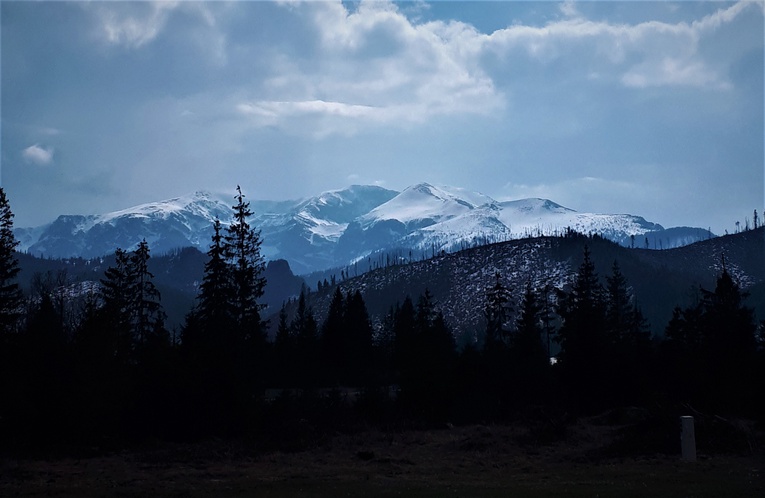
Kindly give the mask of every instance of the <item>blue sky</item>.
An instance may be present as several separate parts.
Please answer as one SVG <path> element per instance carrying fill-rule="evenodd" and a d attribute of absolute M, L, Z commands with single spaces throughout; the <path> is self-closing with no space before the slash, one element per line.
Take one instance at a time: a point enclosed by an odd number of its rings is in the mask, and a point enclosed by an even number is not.
<path fill-rule="evenodd" d="M 468 188 L 501 200 L 543 196 L 578 211 L 637 214 L 665 226 L 698 225 L 720 233 L 765 207 L 763 175 L 763 2 L 293 2 L 4 2 L 0 5 L 2 20 L 2 180 L 19 227 L 45 223 L 62 214 L 106 212 L 203 189 L 232 192 L 238 183 L 252 199 L 294 199 L 356 184 L 376 184 L 398 190 L 422 181 Z"/>

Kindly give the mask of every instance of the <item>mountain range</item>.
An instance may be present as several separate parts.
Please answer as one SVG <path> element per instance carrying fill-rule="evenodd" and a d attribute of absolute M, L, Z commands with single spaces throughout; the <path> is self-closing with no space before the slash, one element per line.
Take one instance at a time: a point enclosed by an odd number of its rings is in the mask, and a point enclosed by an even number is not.
<path fill-rule="evenodd" d="M 289 201 L 250 200 L 253 217 L 249 223 L 261 231 L 263 255 L 269 260 L 286 259 L 296 274 L 307 274 L 367 261 L 371 270 L 373 258 L 382 254 L 406 255 L 411 260 L 484 244 L 533 236 L 558 235 L 570 228 L 580 233 L 600 235 L 622 245 L 665 249 L 684 245 L 713 237 L 709 230 L 687 227 L 665 228 L 636 215 L 580 213 L 549 200 L 536 198 L 507 201 L 498 201 L 482 194 L 459 188 L 420 183 L 398 192 L 380 187 L 355 185 L 345 189 L 325 192 L 311 198 Z M 117 248 L 130 249 L 145 238 L 155 256 L 180 248 L 193 246 L 206 253 L 212 233 L 212 223 L 217 217 L 225 226 L 231 221 L 233 196 L 199 191 L 188 195 L 99 215 L 62 215 L 47 225 L 15 229 L 19 250 L 37 256 L 56 258 L 92 258 L 112 253 Z"/>

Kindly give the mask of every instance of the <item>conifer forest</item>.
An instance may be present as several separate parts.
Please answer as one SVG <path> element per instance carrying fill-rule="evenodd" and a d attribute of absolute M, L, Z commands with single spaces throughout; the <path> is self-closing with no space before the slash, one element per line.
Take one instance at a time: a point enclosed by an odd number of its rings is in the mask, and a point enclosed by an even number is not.
<path fill-rule="evenodd" d="M 179 329 L 168 330 L 161 297 L 147 265 L 152 252 L 145 240 L 132 251 L 115 248 L 115 263 L 101 275 L 99 284 L 73 295 L 51 276 L 36 275 L 30 293 L 21 293 L 12 227 L 13 213 L 4 192 L 0 190 L 0 444 L 4 454 L 33 454 L 54 449 L 65 452 L 112 451 L 149 441 L 194 442 L 216 439 L 241 441 L 260 450 L 293 451 L 369 427 L 393 431 L 487 424 L 526 424 L 535 428 L 533 439 L 540 443 L 565 437 L 566 429 L 580 417 L 637 409 L 645 431 L 643 444 L 651 451 L 672 453 L 677 447 L 677 416 L 695 414 L 701 429 L 710 430 L 715 420 L 745 419 L 765 423 L 765 324 L 747 304 L 747 296 L 723 263 L 713 288 L 700 288 L 693 305 L 676 308 L 661 334 L 652 333 L 618 261 L 609 268 L 596 268 L 590 256 L 588 236 L 566 233 L 581 242 L 582 262 L 570 287 L 507 289 L 497 272 L 495 283 L 484 290 L 484 308 L 474 310 L 484 325 L 473 342 L 459 344 L 430 290 L 391 303 L 382 323 L 372 324 L 363 292 L 344 292 L 334 279 L 313 291 L 306 288 L 267 321 L 260 299 L 266 287 L 260 232 L 247 222 L 251 212 L 242 192 L 237 188 L 232 223 L 225 227 L 216 221 L 195 303 Z M 328 310 L 318 319 L 308 298 L 317 291 L 331 296 Z"/>

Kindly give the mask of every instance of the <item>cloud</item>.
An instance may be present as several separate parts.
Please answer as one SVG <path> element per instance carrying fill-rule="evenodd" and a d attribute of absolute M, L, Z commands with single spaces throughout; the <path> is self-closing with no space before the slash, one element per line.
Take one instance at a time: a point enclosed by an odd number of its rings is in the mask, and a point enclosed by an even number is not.
<path fill-rule="evenodd" d="M 541 26 L 514 25 L 494 32 L 483 39 L 484 48 L 505 58 L 520 50 L 537 63 L 547 64 L 566 58 L 576 57 L 586 74 L 622 73 L 615 80 L 628 87 L 681 86 L 704 87 L 717 90 L 730 88 L 731 84 L 712 61 L 705 59 L 700 52 L 700 42 L 704 37 L 711 36 L 723 26 L 732 23 L 748 9 L 757 7 L 757 2 L 742 1 L 729 7 L 721 8 L 697 21 L 670 23 L 655 20 L 633 24 L 589 20 L 581 16 L 571 4 L 563 3 L 560 9 L 568 18 Z"/>
<path fill-rule="evenodd" d="M 157 1 L 153 2 L 100 2 L 93 4 L 89 3 L 83 4 L 84 8 L 91 9 L 98 21 L 97 27 L 99 36 L 110 44 L 115 45 L 121 45 L 131 48 L 138 48 L 154 40 L 164 28 L 171 12 L 181 4 L 176 1 Z"/>
<path fill-rule="evenodd" d="M 597 79 L 603 83 L 637 89 L 652 87 L 691 87 L 724 91 L 733 88 L 726 74 L 727 60 L 711 61 L 700 52 L 700 41 L 740 17 L 753 5 L 749 1 L 726 6 L 692 23 L 652 21 L 630 24 L 589 20 L 568 1 L 558 8 L 565 17 L 542 26 L 514 25 L 484 35 L 472 25 L 457 21 L 419 21 L 419 16 L 407 17 L 407 12 L 391 2 L 362 2 L 349 7 L 339 2 L 282 3 L 283 9 L 306 24 L 301 30 L 309 33 L 311 56 L 304 55 L 305 47 L 297 49 L 298 57 L 274 56 L 262 85 L 235 104 L 238 113 L 256 127 L 274 127 L 320 137 L 333 134 L 352 135 L 370 126 L 410 127 L 442 116 L 495 115 L 508 110 L 508 99 L 535 67 L 546 67 L 566 60 L 564 67 L 554 69 L 562 78 Z M 488 56 L 500 61 L 496 68 L 486 64 Z M 526 60 L 515 59 L 525 53 Z"/>
<path fill-rule="evenodd" d="M 313 2 L 287 5 L 291 13 L 308 22 L 305 31 L 315 33 L 318 44 L 312 47 L 311 57 L 275 58 L 272 64 L 273 76 L 266 79 L 262 93 L 272 94 L 273 98 L 255 98 L 242 100 L 235 106 L 238 112 L 249 117 L 256 126 L 280 126 L 286 129 L 305 128 L 304 118 L 312 119 L 320 129 L 314 129 L 313 134 L 323 136 L 334 133 L 351 134 L 366 126 L 385 124 L 405 125 L 424 122 L 432 117 L 465 114 L 489 114 L 504 107 L 504 100 L 478 62 L 479 54 L 470 49 L 478 33 L 467 24 L 434 22 L 415 25 L 395 4 L 384 2 L 361 2 L 353 12 L 340 3 Z"/>
<path fill-rule="evenodd" d="M 54 151 L 53 148 L 46 148 L 42 147 L 38 144 L 34 144 L 22 150 L 22 158 L 29 163 L 40 165 L 50 165 L 53 161 L 53 155 Z"/>

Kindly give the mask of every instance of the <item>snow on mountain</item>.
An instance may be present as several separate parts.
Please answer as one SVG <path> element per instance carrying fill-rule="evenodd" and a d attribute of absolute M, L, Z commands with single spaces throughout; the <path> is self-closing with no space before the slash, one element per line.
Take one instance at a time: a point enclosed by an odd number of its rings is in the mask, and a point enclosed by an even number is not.
<path fill-rule="evenodd" d="M 663 229 L 660 225 L 648 222 L 641 217 L 619 214 L 580 213 L 546 199 L 534 198 L 499 202 L 487 196 L 449 187 L 434 187 L 428 184 L 421 184 L 407 189 L 395 198 L 371 211 L 352 224 L 340 240 L 340 246 L 349 245 L 362 249 L 358 257 L 363 257 L 381 247 L 394 247 L 404 249 L 447 251 L 471 246 L 523 237 L 558 234 L 569 228 L 584 233 L 595 233 L 623 243 L 632 235 L 639 235 Z"/>
<path fill-rule="evenodd" d="M 217 217 L 226 220 L 230 217 L 231 207 L 219 197 L 202 190 L 185 196 L 159 202 L 148 203 L 122 210 L 100 215 L 63 215 L 42 229 L 36 239 L 28 238 L 25 244 L 20 244 L 20 249 L 36 255 L 52 257 L 93 257 L 111 253 L 117 248 L 130 249 L 146 238 L 154 253 L 162 253 L 180 247 L 193 246 L 204 247 L 209 244 L 212 222 Z"/>
<path fill-rule="evenodd" d="M 570 228 L 583 233 L 596 233 L 625 245 L 646 243 L 665 248 L 711 237 L 705 230 L 688 228 L 665 230 L 659 225 L 634 215 L 581 213 L 544 199 L 527 199 L 499 202 L 485 195 L 458 188 L 421 183 L 399 192 L 375 186 L 357 186 L 325 192 L 313 197 L 291 201 L 250 200 L 253 216 L 249 223 L 260 230 L 263 241 L 262 250 L 267 260 L 286 259 L 298 275 L 343 265 L 371 254 L 391 250 L 440 251 L 536 235 L 554 235 Z M 205 252 L 210 242 L 213 221 L 217 218 L 226 226 L 230 221 L 235 197 L 200 191 L 182 197 L 145 204 L 101 215 L 62 215 L 50 224 L 34 228 L 19 228 L 15 232 L 22 251 L 49 257 L 99 256 L 113 252 L 117 248 L 130 249 L 143 239 L 147 239 L 154 254 L 161 254 L 180 247 L 194 246 Z"/>
<path fill-rule="evenodd" d="M 387 202 L 373 209 L 358 220 L 363 229 L 381 221 L 390 220 L 396 220 L 408 226 L 428 225 L 464 214 L 481 205 L 494 202 L 490 197 L 460 189 L 445 187 L 435 187 L 425 182 L 417 185 L 409 187 L 398 195 Z"/>

